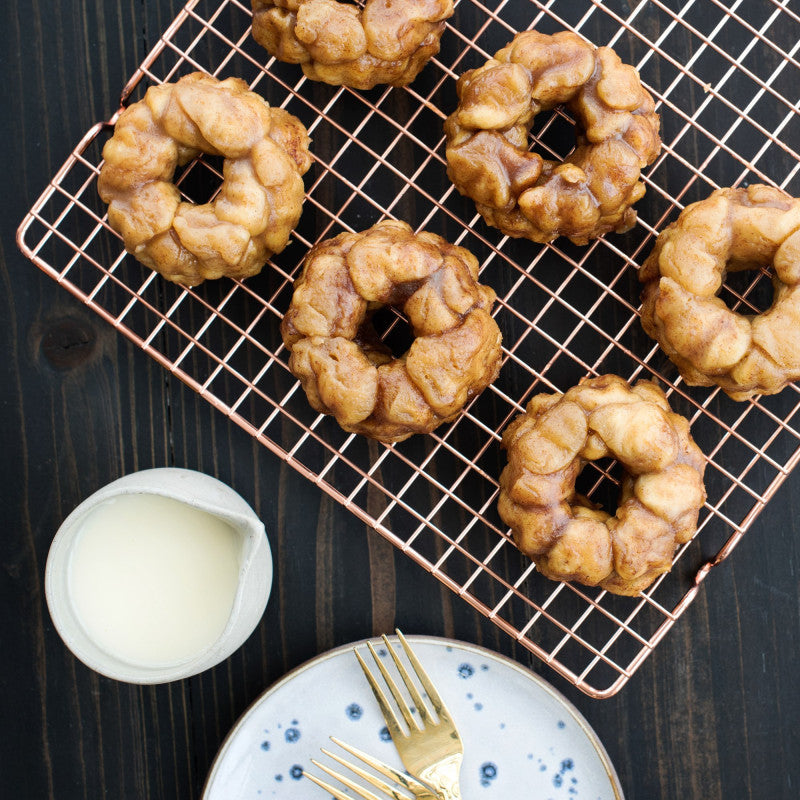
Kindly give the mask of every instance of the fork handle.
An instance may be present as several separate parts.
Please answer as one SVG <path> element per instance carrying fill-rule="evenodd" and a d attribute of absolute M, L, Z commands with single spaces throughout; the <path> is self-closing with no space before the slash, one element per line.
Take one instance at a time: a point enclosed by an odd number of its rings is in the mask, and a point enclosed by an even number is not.
<path fill-rule="evenodd" d="M 460 789 L 459 772 L 463 758 L 462 754 L 458 753 L 442 760 L 427 770 L 420 772 L 419 777 L 429 785 L 436 793 L 439 800 L 462 800 Z"/>

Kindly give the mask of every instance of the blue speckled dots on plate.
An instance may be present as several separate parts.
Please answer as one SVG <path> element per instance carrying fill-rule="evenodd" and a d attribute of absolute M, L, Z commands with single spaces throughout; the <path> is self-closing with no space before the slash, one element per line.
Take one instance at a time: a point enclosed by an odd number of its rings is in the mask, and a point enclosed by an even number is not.
<path fill-rule="evenodd" d="M 484 649 L 444 639 L 409 636 L 409 640 L 454 717 L 465 747 L 461 779 L 463 800 L 505 800 L 521 798 L 548 800 L 621 800 L 622 794 L 616 775 L 599 740 L 575 708 L 542 679 L 512 661 Z M 325 760 L 319 748 L 330 747 L 329 736 L 335 736 L 402 770 L 402 766 L 380 712 L 350 646 L 326 653 L 295 670 L 264 693 L 241 718 L 228 737 L 215 760 L 204 791 L 203 800 L 264 800 L 268 798 L 326 800 L 326 793 L 301 776 L 303 769 L 316 772 L 309 759 Z M 381 644 L 377 652 L 390 663 L 390 656 Z"/>

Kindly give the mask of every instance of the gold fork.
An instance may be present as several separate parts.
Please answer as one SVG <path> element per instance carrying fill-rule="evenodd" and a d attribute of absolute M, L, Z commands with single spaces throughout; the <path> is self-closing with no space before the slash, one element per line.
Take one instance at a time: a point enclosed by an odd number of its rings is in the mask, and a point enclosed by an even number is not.
<path fill-rule="evenodd" d="M 383 776 L 391 780 L 391 785 L 359 766 L 322 747 L 320 751 L 382 793 L 377 795 L 351 778 L 312 758 L 311 763 L 331 777 L 350 789 L 357 797 L 369 800 L 437 800 L 436 795 L 427 787 L 412 777 L 400 772 L 358 749 L 331 736 L 331 741 Z M 330 793 L 338 800 L 353 800 L 353 794 L 346 794 L 339 788 L 311 774 L 304 771 L 304 776 Z"/>
<path fill-rule="evenodd" d="M 402 726 L 387 696 L 380 686 L 357 649 L 354 651 L 382 712 L 392 739 L 404 765 L 410 774 L 430 785 L 441 800 L 461 800 L 459 773 L 463 757 L 463 744 L 450 714 L 421 664 L 401 632 L 397 630 L 397 636 L 418 680 L 424 689 L 438 719 L 434 719 L 408 671 L 385 635 L 382 638 L 417 710 L 419 721 L 415 718 L 409 705 L 372 645 L 368 641 L 367 646 L 406 724 L 407 732 Z"/>

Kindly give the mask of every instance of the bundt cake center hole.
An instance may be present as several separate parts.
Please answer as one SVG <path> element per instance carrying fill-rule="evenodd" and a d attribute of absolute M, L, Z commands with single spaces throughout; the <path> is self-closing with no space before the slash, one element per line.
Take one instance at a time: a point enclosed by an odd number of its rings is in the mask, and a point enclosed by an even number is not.
<path fill-rule="evenodd" d="M 621 463 L 611 458 L 605 458 L 588 463 L 578 476 L 575 486 L 576 494 L 581 495 L 589 500 L 592 505 L 601 509 L 612 516 L 616 513 L 620 498 L 621 484 L 625 471 Z"/>
<path fill-rule="evenodd" d="M 200 205 L 210 202 L 222 184 L 222 173 L 224 158 L 220 156 L 210 156 L 205 154 L 198 158 L 191 160 L 186 165 L 177 167 L 173 180 L 181 193 L 189 202 Z"/>
<path fill-rule="evenodd" d="M 378 336 L 386 347 L 388 347 L 394 357 L 398 358 L 408 351 L 415 338 L 409 322 L 406 317 L 393 307 L 387 306 L 377 310 L 372 318 L 372 324 Z"/>
<path fill-rule="evenodd" d="M 742 314 L 756 314 L 763 313 L 771 307 L 774 299 L 774 288 L 770 277 L 763 272 L 760 265 L 749 264 L 745 266 L 738 265 L 727 271 L 723 285 L 718 295 L 728 308 Z"/>
<path fill-rule="evenodd" d="M 545 159 L 559 161 L 564 161 L 574 149 L 576 145 L 576 127 L 574 122 L 568 118 L 562 109 L 558 108 L 551 111 L 542 111 L 534 117 L 529 134 L 529 150 L 537 153 Z"/>

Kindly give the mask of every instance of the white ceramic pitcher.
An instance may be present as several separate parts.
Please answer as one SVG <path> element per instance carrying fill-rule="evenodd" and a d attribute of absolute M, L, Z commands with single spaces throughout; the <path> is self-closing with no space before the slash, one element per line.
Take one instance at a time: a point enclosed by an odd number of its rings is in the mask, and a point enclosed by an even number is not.
<path fill-rule="evenodd" d="M 140 684 L 156 684 L 186 678 L 208 669 L 226 659 L 249 637 L 264 613 L 272 584 L 273 568 L 271 552 L 263 524 L 245 500 L 227 485 L 203 473 L 179 468 L 157 468 L 132 473 L 105 486 L 86 499 L 65 520 L 54 537 L 48 556 L 45 575 L 45 592 L 50 613 L 58 633 L 75 656 L 98 673 L 117 680 Z M 101 504 L 116 496 L 146 494 L 168 498 L 217 517 L 232 527 L 241 540 L 239 578 L 231 612 L 223 632 L 213 644 L 181 662 L 152 666 L 131 664 L 100 647 L 87 633 L 80 621 L 70 594 L 69 579 L 70 557 L 83 523 L 89 514 Z"/>

